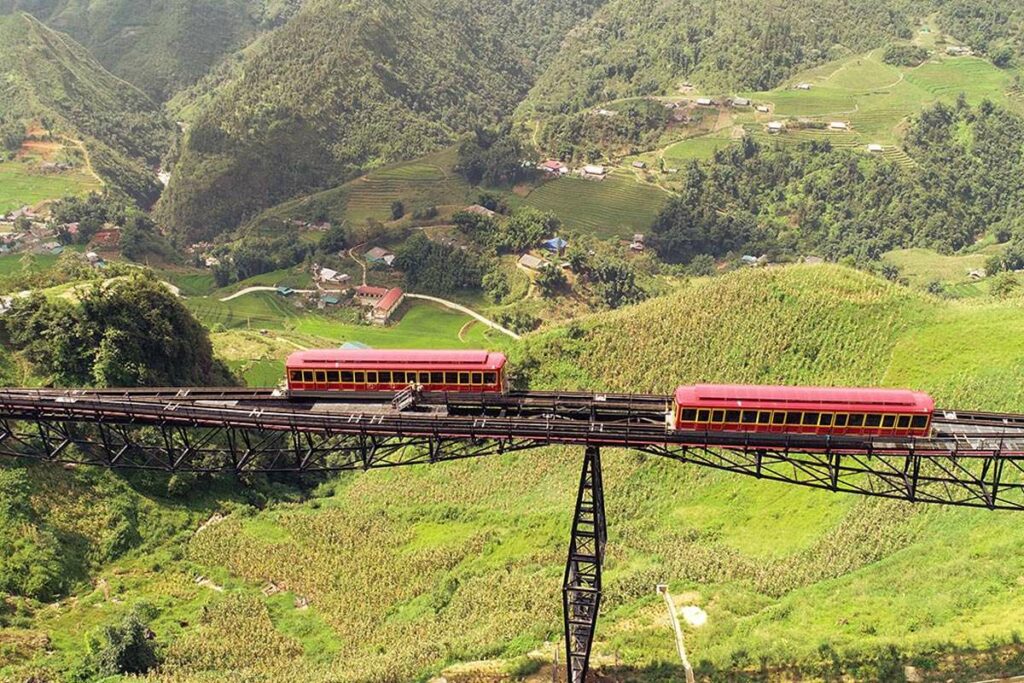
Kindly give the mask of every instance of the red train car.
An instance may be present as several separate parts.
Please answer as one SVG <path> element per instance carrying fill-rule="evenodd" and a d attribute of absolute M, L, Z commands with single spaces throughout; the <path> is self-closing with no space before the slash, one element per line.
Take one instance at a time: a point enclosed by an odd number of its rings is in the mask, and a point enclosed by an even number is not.
<path fill-rule="evenodd" d="M 676 389 L 673 423 L 678 430 L 805 433 L 814 434 L 890 436 L 928 436 L 935 402 L 927 394 L 908 390 L 734 385 L 692 385 Z"/>
<path fill-rule="evenodd" d="M 463 350 L 447 351 L 405 350 L 330 349 L 295 352 L 286 360 L 286 378 L 289 395 L 332 392 L 396 392 L 413 385 L 419 385 L 423 391 L 485 393 L 504 393 L 506 389 L 505 365 L 506 357 L 502 353 Z"/>

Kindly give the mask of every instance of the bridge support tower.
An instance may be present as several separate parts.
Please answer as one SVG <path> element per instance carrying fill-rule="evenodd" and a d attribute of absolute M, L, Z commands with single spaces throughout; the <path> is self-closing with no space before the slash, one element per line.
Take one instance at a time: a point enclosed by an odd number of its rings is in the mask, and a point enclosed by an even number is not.
<path fill-rule="evenodd" d="M 585 452 L 578 491 L 563 586 L 563 600 L 567 677 L 568 683 L 583 683 L 587 674 L 601 600 L 601 573 L 607 536 L 600 454 L 600 448 L 588 445 Z"/>

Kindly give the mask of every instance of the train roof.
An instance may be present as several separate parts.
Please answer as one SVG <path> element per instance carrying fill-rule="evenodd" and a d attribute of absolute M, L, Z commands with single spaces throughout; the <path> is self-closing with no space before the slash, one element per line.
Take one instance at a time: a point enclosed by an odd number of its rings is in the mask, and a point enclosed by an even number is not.
<path fill-rule="evenodd" d="M 419 370 L 431 368 L 459 370 L 499 370 L 506 364 L 506 357 L 502 353 L 483 350 L 389 350 L 367 349 L 323 349 L 294 352 L 289 356 L 286 364 L 288 368 L 321 367 L 366 369 L 376 367 L 395 369 L 415 369 Z"/>
<path fill-rule="evenodd" d="M 678 387 L 675 394 L 676 402 L 681 405 L 721 408 L 747 408 L 754 409 L 868 412 L 872 411 L 887 412 L 932 413 L 934 409 L 934 401 L 928 394 L 904 389 L 849 388 L 839 387 L 805 387 L 783 386 L 698 384 Z"/>

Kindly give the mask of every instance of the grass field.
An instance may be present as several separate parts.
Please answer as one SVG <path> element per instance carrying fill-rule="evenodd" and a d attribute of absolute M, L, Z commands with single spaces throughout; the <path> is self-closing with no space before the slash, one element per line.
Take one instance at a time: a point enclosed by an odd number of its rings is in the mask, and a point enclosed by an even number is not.
<path fill-rule="evenodd" d="M 883 254 L 882 260 L 898 267 L 902 276 L 914 287 L 923 288 L 934 282 L 941 284 L 947 293 L 956 297 L 982 296 L 989 291 L 989 279 L 977 281 L 968 276 L 971 271 L 984 271 L 987 260 L 1003 248 L 999 245 L 991 245 L 970 253 L 953 255 L 943 255 L 927 249 L 906 249 L 894 250 Z"/>
<path fill-rule="evenodd" d="M 0 215 L 25 205 L 34 205 L 43 201 L 57 199 L 65 195 L 79 194 L 98 189 L 99 185 L 95 178 L 84 172 L 76 170 L 52 174 L 43 174 L 34 170 L 35 163 L 13 160 L 0 163 Z"/>
<path fill-rule="evenodd" d="M 306 215 L 314 207 L 325 210 L 333 221 L 360 225 L 371 219 L 382 222 L 391 220 L 391 204 L 395 201 L 402 201 L 408 214 L 418 209 L 433 206 L 461 207 L 473 202 L 475 194 L 466 181 L 453 171 L 456 160 L 456 150 L 452 147 L 415 161 L 402 163 L 372 171 L 366 175 L 338 187 L 282 204 L 267 211 L 262 215 L 283 218 Z"/>
<path fill-rule="evenodd" d="M 732 140 L 729 130 L 717 133 L 684 140 L 674 144 L 664 150 L 663 155 L 666 167 L 680 167 L 690 160 L 703 160 L 711 158 L 715 152 L 728 146 Z"/>
<path fill-rule="evenodd" d="M 555 212 L 568 228 L 603 238 L 628 238 L 634 233 L 647 231 L 668 196 L 664 191 L 638 182 L 631 174 L 616 171 L 600 182 L 568 177 L 544 183 L 535 189 L 525 198 L 524 203 L 542 210 Z"/>

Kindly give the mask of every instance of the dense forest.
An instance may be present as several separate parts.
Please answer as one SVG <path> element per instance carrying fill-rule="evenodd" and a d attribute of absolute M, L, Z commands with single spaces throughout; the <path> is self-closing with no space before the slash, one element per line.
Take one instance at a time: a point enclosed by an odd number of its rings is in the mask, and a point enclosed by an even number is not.
<path fill-rule="evenodd" d="M 94 169 L 112 187 L 123 191 L 140 203 L 152 203 L 160 192 L 155 175 L 148 167 L 154 167 L 172 143 L 174 127 L 164 116 L 157 105 L 138 89 L 110 74 L 82 47 L 64 35 L 48 28 L 28 14 L 0 16 L 0 71 L 6 76 L 0 83 L 0 120 L 16 120 L 25 125 L 32 121 L 40 123 L 58 137 L 81 138 L 89 149 Z"/>
<path fill-rule="evenodd" d="M 688 263 L 699 255 L 723 256 L 741 251 L 785 255 L 812 253 L 834 260 L 849 257 L 861 263 L 877 259 L 883 252 L 896 247 L 922 246 L 948 253 L 965 247 L 990 230 L 1004 240 L 1012 238 L 1024 197 L 1024 118 L 988 102 L 972 109 L 961 99 L 954 107 L 940 104 L 922 113 L 907 133 L 906 149 L 918 162 L 913 171 L 905 171 L 885 160 L 834 148 L 827 142 L 813 142 L 794 147 L 766 147 L 748 139 L 743 145 L 719 152 L 707 163 L 694 162 L 684 170 L 684 189 L 665 208 L 653 227 L 654 247 L 665 260 Z"/>
<path fill-rule="evenodd" d="M 309 2 L 292 21 L 260 43 L 239 69 L 237 78 L 225 84 L 198 114 L 185 141 L 162 213 L 169 227 L 192 240 L 234 228 L 245 216 L 297 194 L 336 184 L 355 175 L 362 168 L 390 160 L 415 157 L 452 141 L 457 134 L 506 118 L 527 91 L 547 47 L 587 11 L 592 3 L 467 2 L 364 0 L 360 2 Z M 531 10 L 520 14 L 516 8 L 530 6 Z"/>
<path fill-rule="evenodd" d="M 18 10 L 29 12 L 52 28 L 66 32 L 83 45 L 113 73 L 137 86 L 156 100 L 168 99 L 177 90 L 198 80 L 225 56 L 264 31 L 282 24 L 297 10 L 302 0 L 172 0 L 164 2 L 121 0 L 100 3 L 71 0 L 0 0 L 0 13 Z"/>
<path fill-rule="evenodd" d="M 914 1 L 873 0 L 849 4 L 840 0 L 806 0 L 769 4 L 748 0 L 729 2 L 614 0 L 597 12 L 591 20 L 569 35 L 552 64 L 533 88 L 525 108 L 542 113 L 565 113 L 578 111 L 598 102 L 622 97 L 673 92 L 687 78 L 709 89 L 767 89 L 775 86 L 798 70 L 848 53 L 877 47 L 893 39 L 912 35 Z"/>

